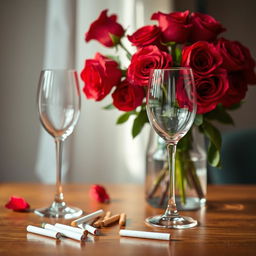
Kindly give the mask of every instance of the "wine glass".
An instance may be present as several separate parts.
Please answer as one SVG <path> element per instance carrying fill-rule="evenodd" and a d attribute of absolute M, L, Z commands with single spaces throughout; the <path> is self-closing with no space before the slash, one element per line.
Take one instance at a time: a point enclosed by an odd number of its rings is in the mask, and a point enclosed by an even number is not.
<path fill-rule="evenodd" d="M 56 147 L 56 190 L 54 200 L 50 206 L 46 208 L 36 209 L 35 213 L 43 217 L 51 217 L 68 219 L 77 217 L 82 214 L 82 209 L 67 206 L 65 202 L 61 183 L 62 155 L 63 143 L 68 136 L 72 133 L 79 118 L 81 105 L 80 92 L 77 72 L 74 70 L 58 70 L 48 69 L 41 72 L 39 81 L 37 97 L 37 101 L 40 118 L 41 123 L 45 129 L 54 139 Z"/>
<path fill-rule="evenodd" d="M 147 114 L 151 125 L 157 134 L 162 138 L 163 138 L 167 146 L 168 161 L 170 178 L 169 183 L 169 195 L 167 208 L 163 215 L 154 216 L 146 219 L 146 224 L 157 227 L 183 229 L 193 227 L 197 225 L 197 221 L 190 217 L 182 216 L 178 213 L 175 200 L 175 161 L 176 147 L 178 142 L 188 131 L 192 126 L 195 116 L 197 107 L 194 83 L 192 70 L 188 68 L 179 67 L 181 68 L 161 69 L 155 69 L 151 71 L 147 96 Z"/>

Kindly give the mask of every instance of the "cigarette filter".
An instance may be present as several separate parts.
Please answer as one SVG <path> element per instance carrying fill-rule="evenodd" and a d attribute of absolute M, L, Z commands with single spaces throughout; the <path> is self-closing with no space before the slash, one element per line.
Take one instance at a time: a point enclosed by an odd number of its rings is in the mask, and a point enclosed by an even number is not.
<path fill-rule="evenodd" d="M 151 232 L 142 231 L 130 230 L 125 230 L 123 229 L 119 231 L 120 236 L 134 237 L 139 238 L 155 239 L 164 240 L 170 240 L 171 238 L 171 234 L 167 233 Z"/>
<path fill-rule="evenodd" d="M 111 215 L 111 211 L 107 211 L 103 219 L 104 220 L 108 219 L 108 217 L 109 219 Z"/>
<path fill-rule="evenodd" d="M 94 226 L 92 227 L 99 228 L 103 225 L 103 220 L 104 220 L 108 219 L 111 215 L 111 212 L 109 211 L 107 211 L 104 217 L 105 218 L 101 217 L 92 224 L 92 223 L 87 222 L 87 224 L 92 225 Z"/>
<path fill-rule="evenodd" d="M 102 221 L 103 225 L 103 226 L 107 226 L 119 220 L 120 216 L 120 214 L 116 214 L 118 215 L 114 215 L 109 218 Z"/>
<path fill-rule="evenodd" d="M 126 214 L 125 213 L 121 213 L 120 215 L 119 224 L 121 226 L 125 226 L 126 222 Z"/>
<path fill-rule="evenodd" d="M 27 231 L 31 233 L 37 234 L 45 236 L 59 239 L 61 237 L 61 233 L 57 231 L 43 229 L 43 228 L 38 227 L 30 225 L 27 226 Z"/>
<path fill-rule="evenodd" d="M 103 219 L 101 218 L 99 219 L 93 223 L 93 226 L 96 228 L 98 228 L 102 226 Z M 89 221 L 88 224 L 90 225 Z"/>

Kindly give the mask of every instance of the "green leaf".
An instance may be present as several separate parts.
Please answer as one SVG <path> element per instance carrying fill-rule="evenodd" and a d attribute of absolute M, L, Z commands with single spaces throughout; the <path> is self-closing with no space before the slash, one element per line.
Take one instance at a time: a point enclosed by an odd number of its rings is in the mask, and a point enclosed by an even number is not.
<path fill-rule="evenodd" d="M 234 122 L 231 116 L 230 115 L 222 105 L 218 105 L 214 110 L 206 114 L 205 113 L 205 118 L 211 120 L 216 120 L 220 122 L 221 123 L 227 124 L 231 124 L 234 125 Z"/>
<path fill-rule="evenodd" d="M 148 119 L 147 114 L 145 108 L 142 108 L 138 115 L 134 120 L 133 126 L 132 129 L 132 135 L 134 139 L 141 131 L 144 125 L 144 124 L 148 122 Z"/>
<path fill-rule="evenodd" d="M 208 154 L 208 163 L 215 167 L 220 166 L 220 161 L 221 161 L 220 157 L 221 145 L 221 135 L 218 129 L 215 127 L 210 123 L 206 121 L 205 120 L 201 127 L 204 133 L 208 138 L 209 139 Z"/>
<path fill-rule="evenodd" d="M 204 131 L 205 134 L 216 147 L 218 149 L 222 148 L 221 147 L 221 135 L 218 129 L 215 127 L 209 122 L 205 121 L 202 125 L 202 127 Z"/>
<path fill-rule="evenodd" d="M 225 107 L 229 110 L 235 110 L 241 107 L 241 106 L 244 102 L 241 101 L 241 102 L 234 104 L 228 107 Z"/>
<path fill-rule="evenodd" d="M 211 166 L 215 167 L 219 167 L 220 165 L 220 150 L 217 149 L 214 144 L 210 141 L 209 143 L 208 150 L 208 161 L 210 165 L 211 163 Z"/>
<path fill-rule="evenodd" d="M 132 56 L 131 54 L 127 52 L 126 55 L 126 56 L 129 60 L 133 57 Z"/>
<path fill-rule="evenodd" d="M 126 112 L 120 116 L 119 117 L 116 122 L 116 124 L 121 124 L 127 121 L 129 118 L 133 113 L 129 112 Z"/>
<path fill-rule="evenodd" d="M 174 51 L 175 59 L 174 57 L 175 61 L 175 65 L 177 66 L 180 66 L 182 54 L 182 50 L 178 47 L 176 47 Z"/>
<path fill-rule="evenodd" d="M 184 137 L 180 139 L 179 143 L 177 145 L 177 151 L 184 152 L 188 151 L 190 149 L 191 145 L 191 141 L 192 137 L 191 136 L 191 132 L 189 131 Z"/>
<path fill-rule="evenodd" d="M 111 55 L 106 55 L 106 57 L 111 59 L 118 63 L 120 67 L 121 62 L 119 56 Z"/>
<path fill-rule="evenodd" d="M 195 118 L 194 123 L 197 127 L 198 126 L 202 125 L 203 121 L 203 115 L 199 114 L 197 114 Z"/>
<path fill-rule="evenodd" d="M 121 69 L 122 75 L 123 76 L 125 77 L 127 73 L 127 70 L 123 69 Z"/>
<path fill-rule="evenodd" d="M 110 110 L 115 109 L 115 107 L 112 103 L 108 105 L 102 108 L 105 110 Z"/>
<path fill-rule="evenodd" d="M 176 45 L 176 42 L 175 41 L 171 41 L 166 43 L 162 42 L 160 43 L 163 45 L 168 46 L 172 46 Z"/>
<path fill-rule="evenodd" d="M 111 33 L 109 33 L 109 35 L 113 43 L 113 46 L 120 44 L 120 40 L 121 38 L 120 37 L 115 35 Z"/>

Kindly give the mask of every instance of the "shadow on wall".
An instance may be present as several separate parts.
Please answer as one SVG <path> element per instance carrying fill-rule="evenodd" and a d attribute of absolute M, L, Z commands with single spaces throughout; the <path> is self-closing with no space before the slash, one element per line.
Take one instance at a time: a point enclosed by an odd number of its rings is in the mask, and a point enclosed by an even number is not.
<path fill-rule="evenodd" d="M 208 169 L 208 179 L 209 183 L 214 184 L 256 184 L 256 164 L 255 160 L 256 156 L 256 129 L 250 129 L 248 130 L 236 131 L 223 134 L 222 159 L 222 167 L 221 169 L 210 167 Z"/>

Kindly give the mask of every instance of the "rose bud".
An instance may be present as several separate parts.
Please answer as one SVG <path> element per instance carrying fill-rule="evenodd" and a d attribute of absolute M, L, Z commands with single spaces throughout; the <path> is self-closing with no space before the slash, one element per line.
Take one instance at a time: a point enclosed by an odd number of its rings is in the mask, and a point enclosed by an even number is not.
<path fill-rule="evenodd" d="M 127 77 L 129 82 L 135 85 L 143 86 L 147 86 L 150 74 L 150 70 L 160 68 L 158 69 L 164 68 L 168 68 L 172 67 L 173 63 L 172 56 L 166 52 L 160 50 L 157 46 L 154 46 L 150 45 L 152 46 L 147 46 L 140 49 L 132 56 L 131 62 L 129 67 L 128 68 L 127 73 Z"/>
<path fill-rule="evenodd" d="M 112 95 L 113 101 L 113 105 L 118 109 L 122 111 L 131 111 L 135 109 L 142 104 L 142 102 L 145 96 L 145 92 L 143 87 L 130 84 L 127 80 L 124 80 L 123 82 L 119 84 Z"/>
<path fill-rule="evenodd" d="M 85 83 L 83 91 L 88 99 L 93 99 L 97 101 L 102 100 L 105 96 L 109 94 L 112 88 L 119 83 L 121 79 L 122 73 L 118 66 L 118 63 L 113 60 L 108 58 L 104 56 L 97 52 L 94 59 L 86 59 L 85 66 L 81 73 L 81 78 Z"/>
<path fill-rule="evenodd" d="M 106 190 L 103 186 L 99 185 L 97 185 L 95 184 L 90 187 L 89 193 L 92 199 L 96 200 L 97 202 L 104 203 L 108 203 L 110 202 L 110 198 Z"/>
<path fill-rule="evenodd" d="M 190 46 L 184 48 L 182 52 L 182 55 L 181 66 L 190 67 L 192 68 L 193 72 L 200 76 L 206 75 L 209 74 L 218 68 L 222 63 L 222 58 L 219 52 L 215 47 L 213 44 L 206 42 L 201 41 L 196 43 L 195 43 Z"/>
<path fill-rule="evenodd" d="M 30 208 L 30 205 L 26 202 L 24 198 L 21 197 L 11 196 L 9 200 L 5 205 L 6 208 L 11 209 L 15 211 L 25 211 Z"/>
<path fill-rule="evenodd" d="M 115 15 L 107 16 L 107 11 L 109 10 L 103 10 L 97 20 L 96 20 L 91 24 L 89 29 L 87 33 L 85 34 L 85 38 L 86 42 L 87 42 L 93 39 L 98 41 L 102 44 L 107 47 L 112 47 L 118 44 L 125 31 L 124 30 L 122 26 L 118 23 L 116 22 L 117 18 L 117 16 Z"/>
<path fill-rule="evenodd" d="M 189 12 L 188 10 L 184 12 L 173 12 L 169 14 L 165 14 L 161 12 L 154 13 L 151 18 L 151 20 L 157 20 L 161 29 L 163 36 L 163 40 L 164 42 L 168 42 L 185 43 L 187 40 L 190 34 L 192 26 L 189 22 Z"/>
<path fill-rule="evenodd" d="M 200 41 L 214 41 L 218 35 L 222 32 L 226 31 L 226 29 L 222 27 L 222 25 L 212 17 L 209 15 L 196 12 L 191 14 L 191 19 L 190 21 L 192 25 L 192 28 L 190 36 L 189 41 L 193 42 Z"/>

